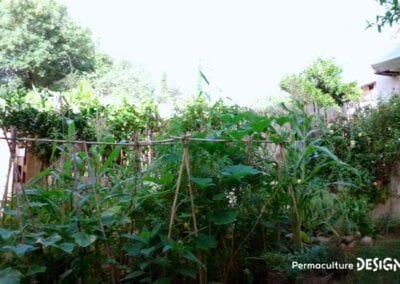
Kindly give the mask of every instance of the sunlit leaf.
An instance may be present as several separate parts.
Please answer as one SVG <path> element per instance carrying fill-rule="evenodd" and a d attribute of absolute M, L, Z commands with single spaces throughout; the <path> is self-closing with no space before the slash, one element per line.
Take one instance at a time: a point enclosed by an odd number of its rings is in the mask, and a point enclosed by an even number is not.
<path fill-rule="evenodd" d="M 190 178 L 192 182 L 198 186 L 203 189 L 212 186 L 216 184 L 212 183 L 212 179 L 211 178 L 207 178 L 193 177 L 193 176 Z"/>
<path fill-rule="evenodd" d="M 0 235 L 2 239 L 6 240 L 10 238 L 16 234 L 16 232 L 15 231 L 7 230 L 9 229 L 0 228 Z"/>
<path fill-rule="evenodd" d="M 65 242 L 62 243 L 57 245 L 54 245 L 54 247 L 58 248 L 69 254 L 72 253 L 75 246 L 73 243 Z"/>
<path fill-rule="evenodd" d="M 15 284 L 20 283 L 20 280 L 22 276 L 22 273 L 19 271 L 11 267 L 9 267 L 0 271 L 0 283 L 5 284 Z"/>
<path fill-rule="evenodd" d="M 87 247 L 89 246 L 96 241 L 97 238 L 96 235 L 88 234 L 83 232 L 79 232 L 72 235 L 72 236 L 77 244 L 81 247 Z"/>
<path fill-rule="evenodd" d="M 47 238 L 45 238 L 39 237 L 36 241 L 36 243 L 40 243 L 41 244 L 45 247 L 53 245 L 57 242 L 63 238 L 61 236 L 57 234 L 53 234 L 53 235 Z"/>
<path fill-rule="evenodd" d="M 258 173 L 263 173 L 251 166 L 242 165 L 238 164 L 240 165 L 236 165 L 225 167 L 222 173 L 222 175 L 223 175 L 237 179 L 240 179 L 246 176 L 260 174 Z"/>
<path fill-rule="evenodd" d="M 22 256 L 26 254 L 28 252 L 35 250 L 36 248 L 30 245 L 23 244 L 19 244 L 15 246 L 3 246 L 2 249 L 5 250 L 10 250 L 17 254 L 18 256 Z"/>

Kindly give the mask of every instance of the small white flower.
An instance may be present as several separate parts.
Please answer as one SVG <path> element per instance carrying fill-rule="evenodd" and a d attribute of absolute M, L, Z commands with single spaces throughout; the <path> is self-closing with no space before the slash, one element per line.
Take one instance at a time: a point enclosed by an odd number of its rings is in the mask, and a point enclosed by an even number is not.
<path fill-rule="evenodd" d="M 358 133 L 358 137 L 362 137 L 364 135 L 361 133 L 362 132 Z"/>
<path fill-rule="evenodd" d="M 355 146 L 356 142 L 355 140 L 351 140 L 350 143 L 350 147 L 353 148 Z"/>
<path fill-rule="evenodd" d="M 303 181 L 300 179 L 298 179 L 297 182 L 299 184 Z"/>

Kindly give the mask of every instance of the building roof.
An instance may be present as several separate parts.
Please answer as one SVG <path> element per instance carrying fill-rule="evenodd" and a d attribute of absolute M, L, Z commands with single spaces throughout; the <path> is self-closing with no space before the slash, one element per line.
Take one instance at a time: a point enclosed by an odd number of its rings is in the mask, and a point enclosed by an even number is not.
<path fill-rule="evenodd" d="M 372 64 L 372 68 L 375 70 L 375 74 L 381 75 L 392 76 L 399 76 L 400 74 L 400 45 L 398 45 L 390 50 L 388 51 L 380 61 L 374 64 Z"/>

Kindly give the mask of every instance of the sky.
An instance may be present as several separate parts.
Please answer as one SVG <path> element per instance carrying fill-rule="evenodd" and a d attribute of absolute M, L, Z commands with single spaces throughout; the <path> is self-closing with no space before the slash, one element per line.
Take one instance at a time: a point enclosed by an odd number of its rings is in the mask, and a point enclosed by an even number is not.
<path fill-rule="evenodd" d="M 375 29 L 366 29 L 367 20 L 373 20 L 383 9 L 373 0 L 291 0 L 281 1 L 259 0 L 124 0 L 63 0 L 72 18 L 80 24 L 90 29 L 101 49 L 114 58 L 127 60 L 150 75 L 155 85 L 160 84 L 162 74 L 167 73 L 169 87 L 176 87 L 186 94 L 194 94 L 198 86 L 198 71 L 200 67 L 210 82 L 208 92 L 215 97 L 228 97 L 238 104 L 248 106 L 258 106 L 265 103 L 272 98 L 280 98 L 283 94 L 279 87 L 279 82 L 285 74 L 298 73 L 318 57 L 333 58 L 344 70 L 344 80 L 349 81 L 357 80 L 360 85 L 374 80 L 371 64 L 377 62 L 396 42 L 394 36 L 396 28 L 386 29 L 381 34 Z"/>

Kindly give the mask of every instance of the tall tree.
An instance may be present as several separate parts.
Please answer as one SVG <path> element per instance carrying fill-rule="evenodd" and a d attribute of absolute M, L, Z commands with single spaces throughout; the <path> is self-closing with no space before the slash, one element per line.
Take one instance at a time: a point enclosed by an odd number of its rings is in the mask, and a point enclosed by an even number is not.
<path fill-rule="evenodd" d="M 0 80 L 4 83 L 16 78 L 21 79 L 26 88 L 39 87 L 50 87 L 55 82 L 62 79 L 67 75 L 73 72 L 88 72 L 93 71 L 96 60 L 96 52 L 89 31 L 75 24 L 68 15 L 65 7 L 53 0 L 0 0 Z"/>
<path fill-rule="evenodd" d="M 106 102 L 116 104 L 123 102 L 126 102 L 132 104 L 139 104 L 151 98 L 154 98 L 154 88 L 149 77 L 146 73 L 139 69 L 134 68 L 130 63 L 126 61 L 117 62 L 100 71 L 96 70 L 96 72 L 89 75 L 89 80 L 93 88 L 95 94 Z"/>
<path fill-rule="evenodd" d="M 297 100 L 299 100 L 305 103 L 315 103 L 319 106 L 323 107 L 334 106 L 341 106 L 346 102 L 356 100 L 361 94 L 356 82 L 344 83 L 342 79 L 342 69 L 331 60 L 322 59 L 318 59 L 298 74 L 288 75 L 283 78 L 280 83 L 280 88 L 292 95 Z"/>

